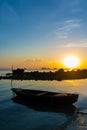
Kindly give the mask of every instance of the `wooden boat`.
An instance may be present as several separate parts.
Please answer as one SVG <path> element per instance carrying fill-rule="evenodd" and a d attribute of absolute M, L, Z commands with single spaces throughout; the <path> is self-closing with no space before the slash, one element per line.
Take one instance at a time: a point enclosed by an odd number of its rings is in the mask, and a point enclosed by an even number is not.
<path fill-rule="evenodd" d="M 25 100 L 33 100 L 31 101 L 35 100 L 33 101 L 46 102 L 44 103 L 48 102 L 46 103 L 57 104 L 55 105 L 60 104 L 64 104 L 62 105 L 66 104 L 69 105 L 75 103 L 78 99 L 79 94 L 78 96 L 78 94 L 64 93 L 50 92 L 46 91 L 34 90 L 27 89 L 17 88 L 12 88 L 12 90 L 16 95 L 17 96 Z"/>

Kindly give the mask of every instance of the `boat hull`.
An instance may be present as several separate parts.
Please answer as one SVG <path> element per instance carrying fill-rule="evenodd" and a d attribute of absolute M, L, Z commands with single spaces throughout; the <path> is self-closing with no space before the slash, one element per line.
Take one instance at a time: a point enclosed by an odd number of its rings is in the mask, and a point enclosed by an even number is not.
<path fill-rule="evenodd" d="M 23 99 L 24 100 L 30 101 L 31 99 L 33 101 L 44 102 L 48 104 L 50 103 L 55 105 L 60 104 L 65 105 L 65 104 L 69 105 L 75 103 L 78 99 L 78 94 L 75 94 L 63 93 L 49 92 L 45 91 L 31 90 L 22 89 L 16 88 L 12 88 L 12 90 L 16 95 L 17 96 Z"/>

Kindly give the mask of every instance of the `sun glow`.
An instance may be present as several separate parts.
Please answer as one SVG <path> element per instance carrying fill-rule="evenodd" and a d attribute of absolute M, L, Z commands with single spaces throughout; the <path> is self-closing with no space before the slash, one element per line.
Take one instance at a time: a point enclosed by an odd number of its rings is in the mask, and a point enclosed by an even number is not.
<path fill-rule="evenodd" d="M 64 66 L 68 67 L 69 68 L 74 68 L 78 66 L 79 64 L 79 59 L 75 56 L 68 56 L 64 58 L 63 62 Z"/>

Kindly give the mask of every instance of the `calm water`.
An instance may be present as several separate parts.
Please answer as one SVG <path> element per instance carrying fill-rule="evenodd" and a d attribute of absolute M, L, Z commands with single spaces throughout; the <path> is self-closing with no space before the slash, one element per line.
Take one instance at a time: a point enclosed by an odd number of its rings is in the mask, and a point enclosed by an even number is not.
<path fill-rule="evenodd" d="M 77 108 L 73 112 L 70 108 L 66 111 L 65 109 L 61 110 L 57 108 L 53 108 L 45 106 L 43 107 L 36 105 L 38 106 L 33 105 L 27 106 L 23 104 L 13 101 L 12 99 L 14 95 L 13 94 L 11 91 L 11 81 L 9 80 L 0 80 L 0 130 L 45 130 L 43 129 L 50 130 L 87 130 L 87 85 L 87 80 L 74 80 L 56 81 L 35 81 L 31 80 L 27 81 L 18 81 L 14 80 L 12 84 L 14 88 L 15 87 L 18 87 L 41 90 L 45 90 L 63 92 L 70 92 L 79 93 L 79 97 L 78 102 L 77 102 L 73 105 Z"/>

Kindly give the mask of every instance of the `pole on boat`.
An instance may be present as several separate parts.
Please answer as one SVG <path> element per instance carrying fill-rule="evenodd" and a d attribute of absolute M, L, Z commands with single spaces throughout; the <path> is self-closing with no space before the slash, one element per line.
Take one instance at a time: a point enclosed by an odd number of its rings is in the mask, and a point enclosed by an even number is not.
<path fill-rule="evenodd" d="M 12 82 L 12 78 L 11 81 L 11 88 L 13 88 Z"/>
<path fill-rule="evenodd" d="M 12 81 L 12 77 L 11 80 L 11 88 L 13 88 Z M 13 73 L 13 64 L 11 68 L 11 69 Z"/>

